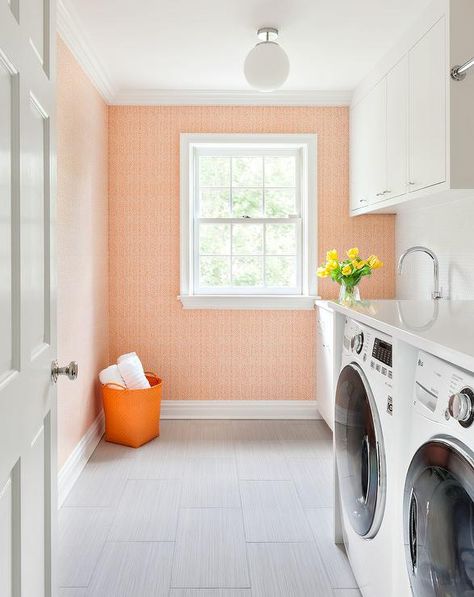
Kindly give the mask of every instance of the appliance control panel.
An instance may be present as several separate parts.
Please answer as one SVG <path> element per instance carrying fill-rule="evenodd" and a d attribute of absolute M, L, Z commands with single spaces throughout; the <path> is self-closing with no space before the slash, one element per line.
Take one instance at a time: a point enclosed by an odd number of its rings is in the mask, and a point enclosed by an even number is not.
<path fill-rule="evenodd" d="M 392 349 L 391 338 L 383 333 L 346 318 L 344 336 L 344 350 L 357 360 L 361 360 L 364 365 L 374 372 L 391 380 L 393 376 L 392 363 Z"/>
<path fill-rule="evenodd" d="M 389 343 L 384 341 L 380 338 L 376 337 L 374 341 L 372 353 L 372 357 L 376 360 L 391 368 L 392 366 L 392 345 Z"/>
<path fill-rule="evenodd" d="M 418 354 L 416 372 L 414 392 L 414 405 L 418 412 L 431 419 L 440 422 L 452 422 L 455 426 L 470 427 L 474 422 L 474 376 L 428 353 L 420 351 Z"/>

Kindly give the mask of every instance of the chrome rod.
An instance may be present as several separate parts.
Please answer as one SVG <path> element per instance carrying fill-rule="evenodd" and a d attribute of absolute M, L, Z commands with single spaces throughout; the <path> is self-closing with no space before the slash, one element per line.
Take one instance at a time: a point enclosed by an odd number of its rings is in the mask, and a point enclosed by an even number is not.
<path fill-rule="evenodd" d="M 454 66 L 451 70 L 451 76 L 454 80 L 459 81 L 463 81 L 466 76 L 467 71 L 474 66 L 474 57 L 469 60 L 461 65 Z"/>

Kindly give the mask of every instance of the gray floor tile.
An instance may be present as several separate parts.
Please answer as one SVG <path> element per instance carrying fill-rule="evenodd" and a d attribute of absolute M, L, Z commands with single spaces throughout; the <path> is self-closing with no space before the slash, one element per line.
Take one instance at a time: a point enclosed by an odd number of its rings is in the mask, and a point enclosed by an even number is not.
<path fill-rule="evenodd" d="M 236 441 L 277 441 L 279 438 L 278 431 L 281 421 L 265 420 L 235 420 L 231 422 L 233 432 L 233 436 Z"/>
<path fill-rule="evenodd" d="M 59 552 L 58 566 L 59 586 L 64 587 L 84 587 L 88 585 L 104 545 L 112 523 L 114 511 L 110 509 L 80 508 L 62 508 L 59 513 Z"/>
<path fill-rule="evenodd" d="M 102 438 L 95 450 L 89 462 L 101 462 L 114 461 L 121 458 L 133 458 L 137 455 L 138 449 L 111 442 L 109 442 Z"/>
<path fill-rule="evenodd" d="M 188 436 L 190 427 L 193 423 L 193 421 L 187 420 L 160 420 L 160 440 L 166 440 L 181 441 L 185 440 Z"/>
<path fill-rule="evenodd" d="M 293 440 L 289 439 L 284 440 L 280 440 L 280 448 L 286 458 L 322 458 L 328 460 L 332 460 L 333 450 L 333 446 L 332 441 L 326 440 L 309 440 L 305 439 Z"/>
<path fill-rule="evenodd" d="M 240 481 L 246 539 L 250 542 L 290 542 L 309 541 L 313 540 L 310 527 L 296 493 L 293 483 L 289 481 Z"/>
<path fill-rule="evenodd" d="M 332 508 L 318 508 L 316 509 L 307 509 L 306 514 L 311 526 L 315 541 L 322 558 L 332 586 L 334 588 L 350 589 L 357 588 L 357 583 L 355 579 L 343 546 L 334 544 L 332 537 L 333 513 Z"/>
<path fill-rule="evenodd" d="M 333 462 L 319 458 L 288 458 L 287 463 L 300 500 L 304 507 L 330 507 L 334 505 L 333 490 Z"/>
<path fill-rule="evenodd" d="M 87 597 L 87 588 L 60 588 L 59 591 L 59 597 Z"/>
<path fill-rule="evenodd" d="M 64 507 L 86 507 L 109 508 L 116 507 L 120 499 L 127 480 L 129 466 L 132 458 L 120 458 L 108 460 L 101 460 L 100 455 L 89 461 L 65 501 Z"/>
<path fill-rule="evenodd" d="M 291 476 L 285 460 L 282 454 L 279 442 L 267 441 L 241 441 L 236 444 L 236 451 L 237 467 L 239 479 L 248 480 L 290 480 Z"/>
<path fill-rule="evenodd" d="M 109 541 L 175 541 L 178 510 L 180 496 L 181 482 L 174 480 L 128 480 L 109 535 Z"/>
<path fill-rule="evenodd" d="M 188 421 L 189 425 L 186 436 L 187 441 L 186 443 L 188 456 L 195 458 L 203 458 L 212 457 L 225 458 L 234 457 L 234 448 L 232 428 L 232 422 L 228 420 L 199 420 L 195 421 Z"/>
<path fill-rule="evenodd" d="M 279 421 L 277 431 L 278 437 L 280 440 L 303 441 L 308 441 L 312 442 L 320 440 L 332 441 L 332 433 L 330 429 L 324 421 L 320 420 L 317 421 Z"/>
<path fill-rule="evenodd" d="M 87 593 L 87 597 L 155 597 L 168 596 L 169 590 L 174 545 L 170 543 L 122 542 L 120 543 L 107 543 L 94 573 L 91 584 Z"/>
<path fill-rule="evenodd" d="M 172 578 L 172 588 L 245 588 L 250 587 L 245 541 L 243 529 L 242 514 L 239 509 L 222 509 L 218 508 L 202 509 L 180 509 Z"/>
<path fill-rule="evenodd" d="M 181 507 L 241 507 L 240 494 L 235 461 L 233 458 L 191 458 L 186 461 L 181 496 Z"/>
<path fill-rule="evenodd" d="M 333 589 L 333 597 L 362 597 L 361 593 L 360 593 L 359 589 Z"/>
<path fill-rule="evenodd" d="M 332 591 L 318 551 L 313 543 L 273 543 L 269 544 L 249 543 L 248 548 L 249 562 L 253 597 L 327 597 L 332 596 Z"/>
<path fill-rule="evenodd" d="M 185 460 L 185 441 L 158 438 L 137 449 L 137 454 L 133 461 L 130 463 L 128 475 L 129 479 L 180 479 L 183 475 Z"/>
<path fill-rule="evenodd" d="M 172 589 L 170 592 L 170 597 L 252 597 L 251 589 Z"/>

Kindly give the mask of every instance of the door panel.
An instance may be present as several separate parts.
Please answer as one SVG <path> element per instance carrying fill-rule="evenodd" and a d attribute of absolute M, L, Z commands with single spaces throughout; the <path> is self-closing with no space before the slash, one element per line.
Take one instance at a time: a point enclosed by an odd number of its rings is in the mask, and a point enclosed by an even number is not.
<path fill-rule="evenodd" d="M 45 556 L 44 552 L 45 534 L 45 522 L 44 518 L 45 502 L 45 493 L 35 494 L 35 488 L 44 485 L 45 477 L 45 446 L 44 425 L 38 431 L 29 449 L 22 459 L 21 473 L 22 477 L 22 487 L 25 492 L 25 502 L 23 506 L 23 524 L 28 534 L 23 533 L 23 560 L 28 570 L 28 574 L 22 575 L 22 590 L 25 595 L 33 595 L 44 596 L 45 576 Z"/>
<path fill-rule="evenodd" d="M 409 190 L 413 191 L 446 181 L 446 55 L 445 18 L 434 25 L 431 29 L 412 49 L 409 53 L 409 96 L 410 170 L 409 174 L 410 182 Z"/>
<path fill-rule="evenodd" d="M 47 161 L 48 133 L 48 120 L 44 110 L 36 99 L 31 95 L 30 104 L 28 162 L 26 176 L 28 176 L 27 185 L 28 194 L 25 198 L 25 209 L 28 215 L 28 226 L 26 239 L 27 263 L 31 305 L 29 330 L 32 360 L 49 342 L 49 302 L 47 294 L 47 283 L 49 275 L 49 266 L 46 262 L 49 226 L 46 220 L 48 216 L 49 197 L 47 196 L 46 179 L 49 168 Z"/>
<path fill-rule="evenodd" d="M 387 188 L 386 142 L 387 135 L 386 126 L 386 80 L 384 77 L 370 93 L 370 115 L 369 120 L 365 123 L 369 130 L 369 203 L 375 203 L 384 200 L 387 195 L 383 193 Z"/>
<path fill-rule="evenodd" d="M 408 128 L 408 58 L 404 57 L 387 75 L 387 189 L 386 198 L 396 197 L 406 193 L 407 186 L 408 158 L 407 132 Z"/>
<path fill-rule="evenodd" d="M 30 43 L 38 60 L 39 60 L 41 65 L 45 64 L 45 39 L 46 35 L 45 26 L 45 17 L 48 10 L 48 0 L 22 0 L 28 3 L 29 17 Z"/>
<path fill-rule="evenodd" d="M 0 380 L 4 379 L 10 372 L 13 367 L 13 348 L 12 344 L 13 332 L 12 283 L 12 228 L 13 224 L 12 211 L 12 82 L 12 75 L 0 56 L 0 111 L 2 115 L 0 122 L 0 280 L 4 281 L 0 285 L 0 329 L 5 338 L 0 344 Z"/>
<path fill-rule="evenodd" d="M 12 544 L 13 540 L 12 533 L 12 506 L 13 502 L 12 497 L 12 482 L 10 477 L 0 489 L 0 595 L 6 595 L 8 596 L 12 594 Z"/>
<path fill-rule="evenodd" d="M 351 108 L 350 117 L 350 148 L 351 210 L 361 209 L 368 206 L 369 200 L 369 188 L 370 166 L 369 142 L 370 104 L 369 97 L 364 97 L 358 104 Z"/>
<path fill-rule="evenodd" d="M 56 597 L 53 560 L 56 512 L 56 394 L 51 381 L 51 363 L 56 357 L 55 277 L 51 275 L 53 256 L 52 230 L 55 206 L 54 146 L 55 80 L 47 75 L 49 67 L 54 74 L 54 54 L 51 49 L 55 34 L 55 4 L 33 0 L 12 1 L 2 0 L 0 6 L 0 197 L 0 597 Z M 39 60 L 32 44 L 44 60 Z"/>

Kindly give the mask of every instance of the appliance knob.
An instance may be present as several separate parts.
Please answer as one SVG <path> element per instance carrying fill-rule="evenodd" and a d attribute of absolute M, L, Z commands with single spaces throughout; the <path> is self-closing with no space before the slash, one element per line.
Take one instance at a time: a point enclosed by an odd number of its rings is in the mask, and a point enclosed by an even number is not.
<path fill-rule="evenodd" d="M 353 352 L 355 351 L 358 355 L 362 351 L 364 340 L 364 336 L 362 332 L 360 332 L 352 337 L 351 342 L 351 348 Z"/>
<path fill-rule="evenodd" d="M 462 423 L 470 420 L 474 413 L 473 403 L 470 396 L 464 390 L 454 394 L 449 398 L 448 409 L 449 413 L 451 417 L 458 421 Z"/>

